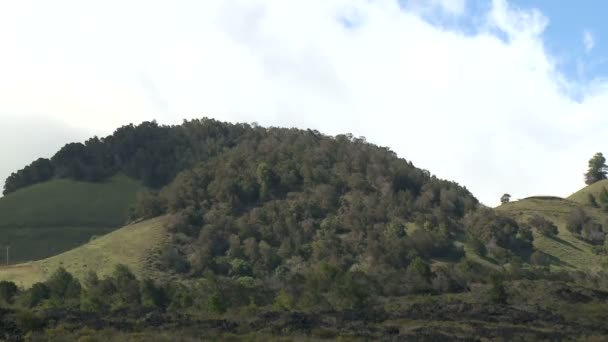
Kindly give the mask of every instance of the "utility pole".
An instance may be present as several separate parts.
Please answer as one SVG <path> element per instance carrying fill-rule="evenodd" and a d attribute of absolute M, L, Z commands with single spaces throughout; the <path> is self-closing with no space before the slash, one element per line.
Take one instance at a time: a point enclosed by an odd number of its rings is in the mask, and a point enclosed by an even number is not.
<path fill-rule="evenodd" d="M 6 264 L 8 267 L 9 263 L 9 254 L 10 246 L 7 245 L 6 248 Z"/>

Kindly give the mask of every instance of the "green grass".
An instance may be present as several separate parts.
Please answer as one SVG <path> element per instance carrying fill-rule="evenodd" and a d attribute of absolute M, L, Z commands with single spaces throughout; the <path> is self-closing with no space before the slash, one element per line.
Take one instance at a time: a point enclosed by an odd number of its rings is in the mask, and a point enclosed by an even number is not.
<path fill-rule="evenodd" d="M 597 182 L 590 185 L 569 196 L 567 199 L 581 204 L 588 205 L 590 204 L 588 199 L 588 195 L 591 194 L 597 198 L 604 187 L 608 189 L 608 180 L 603 180 L 598 182 Z"/>
<path fill-rule="evenodd" d="M 127 265 L 135 274 L 141 277 L 147 276 L 151 278 L 153 271 L 152 265 L 158 256 L 160 248 L 167 240 L 168 236 L 164 227 L 165 217 L 160 217 L 124 227 L 96 239 L 84 245 L 58 255 L 43 260 L 8 266 L 0 267 L 0 280 L 7 280 L 15 282 L 18 286 L 29 287 L 34 283 L 46 280 L 57 268 L 63 267 L 80 279 L 90 271 L 94 271 L 102 277 L 111 273 L 117 264 Z"/>
<path fill-rule="evenodd" d="M 119 175 L 107 181 L 98 183 L 80 182 L 64 179 L 53 180 L 31 186 L 10 194 L 0 199 L 0 229 L 6 227 L 55 227 L 68 226 L 77 227 L 81 226 L 92 227 L 117 227 L 124 224 L 127 216 L 129 206 L 133 203 L 136 193 L 140 188 L 139 183 L 125 176 Z"/>
<path fill-rule="evenodd" d="M 66 251 L 89 241 L 91 237 L 105 234 L 125 224 L 129 208 L 134 201 L 136 192 L 141 188 L 138 182 L 122 175 L 118 175 L 106 181 L 98 183 L 79 182 L 63 179 L 37 184 L 0 198 L 0 249 L 3 262 L 5 246 L 10 246 L 10 261 L 37 260 Z"/>
<path fill-rule="evenodd" d="M 526 199 L 501 205 L 495 209 L 509 214 L 520 222 L 525 222 L 533 215 L 538 214 L 552 221 L 557 225 L 559 232 L 556 237 L 546 237 L 534 231 L 534 245 L 537 249 L 554 257 L 557 262 L 551 267 L 558 268 L 576 269 L 590 271 L 599 271 L 602 267 L 605 257 L 599 256 L 592 252 L 592 245 L 577 238 L 566 229 L 566 220 L 569 213 L 574 209 L 581 206 L 580 203 L 566 199 L 559 199 L 553 198 L 549 199 L 533 198 Z M 608 217 L 608 215 L 598 209 L 585 206 L 586 212 L 593 216 L 600 222 L 604 222 Z"/>

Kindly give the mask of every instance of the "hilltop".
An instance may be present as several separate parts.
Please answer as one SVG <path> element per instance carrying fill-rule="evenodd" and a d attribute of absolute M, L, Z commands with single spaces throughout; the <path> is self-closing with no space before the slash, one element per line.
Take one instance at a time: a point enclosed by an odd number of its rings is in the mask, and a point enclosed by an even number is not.
<path fill-rule="evenodd" d="M 584 205 L 591 205 L 590 200 L 591 195 L 597 201 L 600 197 L 604 189 L 608 189 L 608 180 L 601 180 L 585 187 L 571 195 L 567 199 L 578 203 Z"/>

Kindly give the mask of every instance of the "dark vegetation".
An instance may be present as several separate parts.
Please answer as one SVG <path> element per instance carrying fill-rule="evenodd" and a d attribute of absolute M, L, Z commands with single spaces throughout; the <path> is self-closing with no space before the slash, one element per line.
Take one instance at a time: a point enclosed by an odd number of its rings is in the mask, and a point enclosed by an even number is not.
<path fill-rule="evenodd" d="M 588 185 L 592 184 L 601 180 L 607 179 L 607 173 L 608 167 L 606 164 L 606 160 L 602 153 L 598 152 L 589 160 L 589 166 L 588 170 L 585 174 L 585 181 Z"/>
<path fill-rule="evenodd" d="M 591 243 L 597 244 L 601 244 L 604 242 L 606 235 L 604 226 L 591 217 L 583 208 L 576 208 L 567 216 L 567 229 L 576 236 Z"/>
<path fill-rule="evenodd" d="M 99 341 L 158 341 L 230 339 L 234 340 L 261 341 L 283 338 L 315 339 L 335 339 L 339 337 L 357 340 L 381 339 L 456 340 L 483 337 L 491 339 L 562 340 L 598 338 L 608 332 L 604 324 L 608 310 L 608 278 L 605 274 L 591 275 L 582 273 L 548 272 L 546 268 L 524 269 L 517 267 L 504 268 L 500 273 L 486 269 L 477 264 L 463 260 L 453 267 L 458 280 L 448 289 L 437 271 L 433 277 L 432 288 L 444 288 L 433 296 L 419 295 L 381 297 L 374 289 L 379 286 L 357 276 L 342 273 L 326 264 L 320 266 L 313 281 L 305 281 L 304 287 L 325 288 L 330 290 L 322 296 L 326 304 L 318 305 L 310 298 L 295 297 L 284 289 L 271 290 L 264 281 L 247 278 L 216 277 L 210 274 L 196 280 L 160 282 L 149 279 L 137 279 L 126 266 L 118 265 L 111 275 L 100 280 L 92 271 L 82 282 L 60 267 L 46 282 L 35 284 L 28 290 L 19 289 L 11 282 L 0 282 L 0 339 L 17 341 L 76 340 Z M 417 258 L 405 272 L 430 275 L 430 270 Z"/>
<path fill-rule="evenodd" d="M 94 137 L 83 143 L 71 143 L 66 145 L 50 159 L 39 159 L 8 177 L 4 186 L 5 195 L 27 186 L 55 178 L 65 178 L 97 182 L 119 173 L 123 173 L 132 178 L 139 180 L 145 185 L 156 189 L 167 184 L 181 171 L 193 166 L 198 162 L 211 158 L 262 132 L 264 129 L 255 129 L 247 125 L 232 125 L 205 119 L 201 120 L 184 121 L 183 125 L 173 126 L 159 125 L 155 122 L 145 122 L 139 125 L 130 125 L 119 128 L 111 135 L 104 138 Z"/>
<path fill-rule="evenodd" d="M 474 337 L 560 340 L 605 333 L 604 318 L 608 318 L 608 277 L 602 273 L 596 275 L 551 270 L 555 258 L 533 248 L 533 230 L 556 239 L 559 231 L 553 221 L 534 215 L 526 224 L 481 205 L 464 186 L 440 179 L 402 159 L 393 152 L 350 135 L 326 136 L 316 131 L 262 127 L 203 119 L 184 122 L 177 126 L 162 126 L 152 122 L 122 127 L 111 136 L 67 145 L 49 160 L 40 159 L 10 177 L 5 184 L 5 194 L 55 177 L 100 182 L 121 172 L 140 181 L 149 188 L 139 193 L 129 214 L 131 221 L 168 215 L 169 244 L 161 251 L 158 268 L 166 276 L 161 279 L 137 279 L 125 266 L 118 266 L 111 277 L 101 279 L 93 272 L 80 281 L 61 268 L 48 281 L 20 290 L 11 283 L 0 283 L 0 295 L 6 309 L 2 319 L 4 338 L 65 339 L 163 340 L 162 332 L 185 338 L 267 340 L 271 337 L 389 339 L 397 336 L 433 340 L 453 340 Z M 581 209 L 571 212 L 566 228 L 581 238 L 600 245 L 606 239 L 602 226 Z M 591 311 L 578 307 L 583 301 Z"/>
<path fill-rule="evenodd" d="M 541 234 L 547 236 L 556 236 L 558 233 L 558 227 L 551 221 L 539 215 L 535 215 L 528 220 L 529 225 L 535 228 Z"/>

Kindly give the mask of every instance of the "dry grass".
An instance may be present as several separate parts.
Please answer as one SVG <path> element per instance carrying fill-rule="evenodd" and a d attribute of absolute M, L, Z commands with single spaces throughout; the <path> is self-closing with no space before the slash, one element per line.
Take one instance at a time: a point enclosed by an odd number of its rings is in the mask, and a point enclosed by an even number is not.
<path fill-rule="evenodd" d="M 588 199 L 588 195 L 591 194 L 597 198 L 600 193 L 604 188 L 608 188 L 608 180 L 602 180 L 586 187 L 571 195 L 567 199 L 581 204 L 588 205 L 590 204 Z"/>
<path fill-rule="evenodd" d="M 124 227 L 84 245 L 64 253 L 43 260 L 0 268 L 0 280 L 7 280 L 15 282 L 19 286 L 28 287 L 37 282 L 43 281 L 59 267 L 63 267 L 80 279 L 91 270 L 102 276 L 111 273 L 116 264 L 125 264 L 138 276 L 151 276 L 151 265 L 161 246 L 165 243 L 168 236 L 164 227 L 165 217 L 160 217 Z"/>

